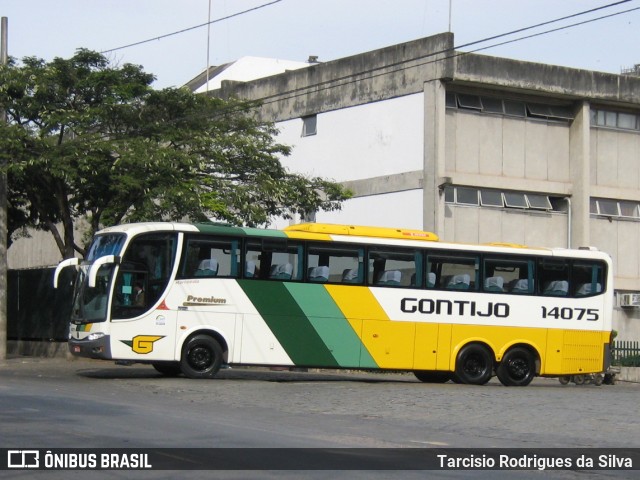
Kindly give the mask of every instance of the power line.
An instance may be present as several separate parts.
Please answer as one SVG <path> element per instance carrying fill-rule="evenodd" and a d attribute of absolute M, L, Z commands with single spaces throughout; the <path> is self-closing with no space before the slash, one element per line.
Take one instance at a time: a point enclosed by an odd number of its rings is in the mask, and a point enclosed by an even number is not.
<path fill-rule="evenodd" d="M 261 105 L 269 104 L 287 100 L 308 94 L 311 89 L 317 92 L 340 87 L 400 71 L 423 66 L 470 54 L 476 52 L 567 29 L 639 10 L 640 7 L 637 7 L 548 30 L 482 47 L 466 52 L 456 52 L 457 49 L 476 45 L 542 26 L 622 4 L 632 0 L 624 0 L 603 6 L 516 30 L 445 49 L 414 58 L 380 66 L 306 86 L 297 88 L 252 100 L 246 100 L 241 106 L 235 105 L 224 107 L 216 111 L 213 116 L 231 115 L 244 111 L 248 111 Z M 191 118 L 212 116 L 210 113 L 172 119 L 166 123 L 173 123 Z M 129 137 L 135 137 L 137 132 L 130 132 Z"/>
<path fill-rule="evenodd" d="M 478 48 L 467 52 L 456 52 L 457 49 L 476 45 L 542 26 L 622 4 L 632 0 L 624 0 L 593 9 L 581 12 L 505 33 L 485 38 L 472 42 L 405 60 L 369 69 L 305 86 L 251 100 L 247 100 L 241 106 L 235 105 L 224 107 L 216 111 L 213 116 L 217 117 L 248 111 L 259 106 L 288 100 L 308 94 L 312 89 L 315 93 L 325 90 L 341 87 L 382 76 L 447 60 L 468 55 L 472 53 L 567 29 L 639 10 L 640 6 L 633 8 L 556 28 Z M 183 118 L 173 119 L 167 123 L 174 123 L 189 118 L 206 117 L 211 116 L 210 112 Z"/>
<path fill-rule="evenodd" d="M 622 0 L 617 2 L 605 5 L 588 10 L 569 15 L 534 25 L 518 29 L 505 33 L 485 38 L 480 40 L 457 46 L 456 49 L 464 48 L 475 44 L 482 43 L 525 31 L 561 21 L 591 13 L 623 4 L 633 0 Z"/>
<path fill-rule="evenodd" d="M 223 17 L 197 25 L 173 32 L 159 36 L 110 49 L 101 51 L 102 54 L 108 53 L 155 41 L 183 33 L 200 28 L 229 19 L 254 11 L 276 4 L 283 0 L 275 0 L 268 3 Z"/>
<path fill-rule="evenodd" d="M 575 23 L 565 26 L 552 29 L 546 31 L 533 34 L 502 42 L 485 47 L 478 48 L 469 52 L 463 52 L 463 54 L 467 53 L 471 53 L 512 43 L 518 41 L 524 40 L 546 34 L 551 33 L 578 26 L 594 22 L 600 20 L 608 18 L 635 11 L 640 10 L 640 7 L 635 7 L 630 9 L 595 18 Z"/>
<path fill-rule="evenodd" d="M 639 10 L 640 6 L 633 8 L 556 28 L 478 48 L 467 52 L 454 52 L 458 49 L 468 47 L 536 28 L 567 19 L 626 3 L 632 0 L 625 0 L 553 20 L 471 42 L 449 49 L 445 49 L 407 60 L 403 60 L 336 78 L 263 97 L 254 101 L 268 104 L 307 94 L 309 90 L 319 91 L 343 86 L 412 68 L 418 67 L 488 49 L 551 33 Z M 440 55 L 447 56 L 433 59 L 432 58 Z M 432 59 L 425 62 L 418 61 L 431 58 Z"/>

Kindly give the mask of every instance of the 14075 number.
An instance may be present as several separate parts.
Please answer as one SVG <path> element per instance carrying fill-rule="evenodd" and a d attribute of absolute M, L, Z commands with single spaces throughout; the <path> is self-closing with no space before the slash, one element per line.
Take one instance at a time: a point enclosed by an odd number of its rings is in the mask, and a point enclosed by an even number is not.
<path fill-rule="evenodd" d="M 595 321 L 599 320 L 599 310 L 597 309 L 574 308 L 568 307 L 554 307 L 550 309 L 542 305 L 542 318 L 549 318 L 567 320 L 578 320 Z"/>

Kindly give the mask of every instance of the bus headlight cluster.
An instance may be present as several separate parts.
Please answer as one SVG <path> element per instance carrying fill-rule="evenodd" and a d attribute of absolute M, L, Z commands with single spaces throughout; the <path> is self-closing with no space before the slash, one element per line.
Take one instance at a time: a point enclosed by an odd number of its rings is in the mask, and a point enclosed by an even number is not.
<path fill-rule="evenodd" d="M 105 334 L 101 332 L 95 332 L 97 333 L 92 333 L 87 336 L 86 339 L 86 340 L 90 341 L 94 341 L 99 339 L 105 336 Z"/>

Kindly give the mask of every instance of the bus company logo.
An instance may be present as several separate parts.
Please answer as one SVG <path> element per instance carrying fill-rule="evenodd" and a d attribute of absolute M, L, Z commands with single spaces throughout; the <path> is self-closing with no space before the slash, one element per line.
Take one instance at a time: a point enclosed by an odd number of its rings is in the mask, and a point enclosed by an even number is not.
<path fill-rule="evenodd" d="M 186 301 L 183 302 L 183 306 L 205 306 L 222 305 L 227 303 L 227 298 L 220 298 L 212 296 L 208 297 L 199 297 L 191 295 L 188 295 Z"/>
<path fill-rule="evenodd" d="M 33 468 L 36 469 L 40 467 L 39 450 L 7 450 L 7 468 L 14 469 L 29 469 Z"/>
<path fill-rule="evenodd" d="M 131 339 L 133 340 L 121 340 L 121 342 L 130 347 L 133 352 L 140 354 L 148 354 L 153 352 L 154 343 L 161 339 L 165 336 L 151 335 L 139 335 Z"/>

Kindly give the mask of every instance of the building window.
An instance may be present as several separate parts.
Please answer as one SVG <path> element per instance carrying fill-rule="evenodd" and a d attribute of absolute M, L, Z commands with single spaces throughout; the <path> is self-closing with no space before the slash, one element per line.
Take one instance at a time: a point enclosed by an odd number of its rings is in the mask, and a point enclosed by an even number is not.
<path fill-rule="evenodd" d="M 598 198 L 590 198 L 590 214 L 612 218 L 640 219 L 640 202 L 634 201 L 621 200 Z"/>
<path fill-rule="evenodd" d="M 315 135 L 317 134 L 317 115 L 309 115 L 311 116 L 302 117 L 303 122 L 302 137 L 308 136 Z"/>
<path fill-rule="evenodd" d="M 504 202 L 503 195 L 500 191 L 494 190 L 480 189 L 481 206 L 504 207 Z"/>
<path fill-rule="evenodd" d="M 507 192 L 503 194 L 505 198 L 505 203 L 507 207 L 516 208 L 520 208 L 524 209 L 528 208 L 527 200 L 524 193 L 512 192 Z"/>
<path fill-rule="evenodd" d="M 553 105 L 513 100 L 494 97 L 448 92 L 446 95 L 446 106 L 449 108 L 455 108 L 463 110 L 471 110 L 484 113 L 499 114 L 507 116 L 513 116 L 533 118 L 538 118 L 557 121 L 570 121 L 574 118 L 574 114 L 572 105 Z"/>
<path fill-rule="evenodd" d="M 551 203 L 548 196 L 544 195 L 534 194 L 527 194 L 526 197 L 528 202 L 529 208 L 535 209 L 546 210 L 553 210 Z"/>
<path fill-rule="evenodd" d="M 591 109 L 591 126 L 614 128 L 625 130 L 640 130 L 640 115 L 626 112 L 620 112 L 598 109 Z"/>
<path fill-rule="evenodd" d="M 455 193 L 455 203 L 459 204 L 468 205 L 478 205 L 478 191 L 477 189 L 461 187 L 457 187 Z"/>
<path fill-rule="evenodd" d="M 567 212 L 566 200 L 562 197 L 555 197 L 543 194 L 511 191 L 504 191 L 493 189 L 481 189 L 470 187 L 453 186 L 449 185 L 444 188 L 445 203 L 450 204 L 469 206 L 475 206 L 527 210 L 536 210 L 554 212 Z M 634 211 L 631 206 L 626 206 L 626 211 L 630 212 Z"/>

